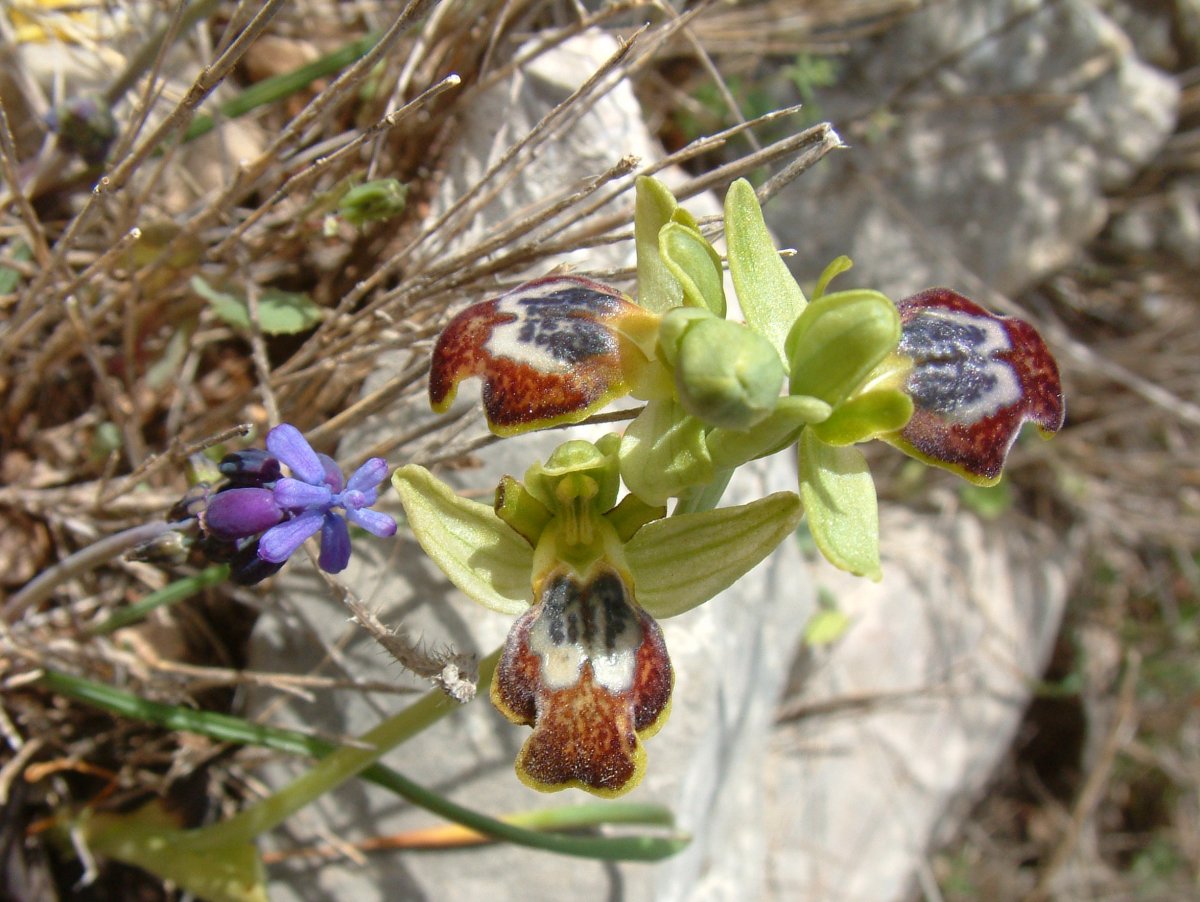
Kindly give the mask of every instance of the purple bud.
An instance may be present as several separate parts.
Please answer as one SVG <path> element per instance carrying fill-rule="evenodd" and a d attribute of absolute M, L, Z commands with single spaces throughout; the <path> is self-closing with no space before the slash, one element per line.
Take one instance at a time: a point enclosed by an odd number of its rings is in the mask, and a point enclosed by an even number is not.
<path fill-rule="evenodd" d="M 284 513 L 276 503 L 272 491 L 266 488 L 234 487 L 217 493 L 210 501 L 204 515 L 204 523 L 206 531 L 224 538 L 240 538 L 255 535 L 276 525 L 284 519 Z"/>
<path fill-rule="evenodd" d="M 278 572 L 283 567 L 283 562 L 270 562 L 258 557 L 258 543 L 254 541 L 248 543 L 235 554 L 230 562 L 230 579 L 235 583 L 241 585 L 254 585 Z"/>
<path fill-rule="evenodd" d="M 282 475 L 279 460 L 266 451 L 258 449 L 248 449 L 228 454 L 220 461 L 219 470 L 224 477 L 236 485 L 262 487 L 279 479 Z"/>

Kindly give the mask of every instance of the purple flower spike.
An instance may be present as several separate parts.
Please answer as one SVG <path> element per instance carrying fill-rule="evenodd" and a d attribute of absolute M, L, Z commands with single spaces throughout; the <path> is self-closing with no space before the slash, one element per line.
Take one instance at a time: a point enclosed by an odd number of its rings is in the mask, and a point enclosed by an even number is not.
<path fill-rule="evenodd" d="M 292 471 L 292 476 L 278 479 L 273 488 L 273 502 L 291 518 L 267 530 L 259 540 L 258 555 L 262 560 L 275 563 L 285 561 L 309 537 L 321 531 L 321 549 L 317 564 L 327 572 L 336 573 L 346 568 L 350 555 L 350 538 L 346 519 L 380 538 L 394 535 L 397 527 L 392 517 L 369 509 L 377 500 L 379 483 L 388 476 L 388 464 L 381 458 L 372 458 L 358 468 L 346 484 L 335 462 L 326 455 L 315 452 L 297 429 L 289 424 L 280 424 L 267 435 L 267 448 Z"/>
<path fill-rule="evenodd" d="M 952 470 L 972 482 L 989 486 L 999 480 L 1008 452 L 1025 421 L 1034 422 L 1046 437 L 1058 431 L 1064 423 L 1065 407 L 1057 364 L 1042 338 L 1026 321 L 993 315 L 965 297 L 949 289 L 935 287 L 898 302 L 903 331 L 896 354 L 909 359 L 912 367 L 904 389 L 914 402 L 914 413 L 905 428 L 884 439 L 925 462 Z"/>

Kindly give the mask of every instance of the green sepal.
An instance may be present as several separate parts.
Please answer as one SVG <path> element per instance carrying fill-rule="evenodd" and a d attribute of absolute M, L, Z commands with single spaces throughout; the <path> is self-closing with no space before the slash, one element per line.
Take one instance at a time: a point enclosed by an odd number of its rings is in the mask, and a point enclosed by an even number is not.
<path fill-rule="evenodd" d="M 637 302 L 643 307 L 659 314 L 682 303 L 683 289 L 662 258 L 659 247 L 659 235 L 664 226 L 672 222 L 679 207 L 673 195 L 665 185 L 652 177 L 639 176 L 635 184 L 636 195 L 634 225 L 637 266 Z"/>
<path fill-rule="evenodd" d="M 823 443 L 811 429 L 804 429 L 798 444 L 798 463 L 800 495 L 814 541 L 825 558 L 840 569 L 878 581 L 882 575 L 880 564 L 878 510 L 874 484 L 863 454 L 852 446 L 839 447 Z"/>
<path fill-rule="evenodd" d="M 650 505 L 634 494 L 627 494 L 616 506 L 606 513 L 605 517 L 614 528 L 621 543 L 627 543 L 645 524 L 666 516 L 666 505 Z"/>
<path fill-rule="evenodd" d="M 832 407 L 821 399 L 804 396 L 786 396 L 779 399 L 770 415 L 750 430 L 715 428 L 707 432 L 706 443 L 715 467 L 735 467 L 747 462 L 779 451 L 795 442 L 801 429 L 810 424 L 821 422 L 830 416 Z"/>
<path fill-rule="evenodd" d="M 683 305 L 706 308 L 722 319 L 726 313 L 726 301 L 724 291 L 721 258 L 709 242 L 697 231 L 678 222 L 673 221 L 663 226 L 659 234 L 659 252 L 664 264 L 681 286 Z"/>
<path fill-rule="evenodd" d="M 841 255 L 827 265 L 820 275 L 813 291 L 811 300 L 814 301 L 825 295 L 829 284 L 837 276 L 853 268 L 853 261 L 847 256 Z"/>
<path fill-rule="evenodd" d="M 630 424 L 621 440 L 619 455 L 621 476 L 629 490 L 651 505 L 660 505 L 689 487 L 710 482 L 715 472 L 705 444 L 705 426 L 700 420 L 687 414 L 678 403 L 668 400 L 649 402 L 639 416 Z"/>
<path fill-rule="evenodd" d="M 858 394 L 836 407 L 828 419 L 812 427 L 815 435 L 830 445 L 848 445 L 873 439 L 902 429 L 912 416 L 914 406 L 910 397 L 899 389 L 885 388 Z"/>
<path fill-rule="evenodd" d="M 656 618 L 675 616 L 696 607 L 731 585 L 769 555 L 797 526 L 802 516 L 800 501 L 794 492 L 774 493 L 745 505 L 674 516 L 648 524 L 625 546 L 626 558 L 635 582 L 636 597 L 644 609 Z"/>
<path fill-rule="evenodd" d="M 816 396 L 836 407 L 859 388 L 875 366 L 894 350 L 900 338 L 900 317 L 895 305 L 879 292 L 863 289 L 830 294 L 810 303 L 787 337 L 786 353 L 790 366 L 790 394 Z"/>
<path fill-rule="evenodd" d="M 526 540 L 531 548 L 535 547 L 543 531 L 553 516 L 550 510 L 533 496 L 519 481 L 510 476 L 503 476 L 497 488 L 494 507 L 496 515 Z"/>
<path fill-rule="evenodd" d="M 454 585 L 479 604 L 501 613 L 520 614 L 532 603 L 531 574 L 533 551 L 523 537 L 501 520 L 491 506 L 461 498 L 449 487 L 418 465 L 406 465 L 393 473 L 392 484 L 400 496 L 409 525 L 422 548 Z"/>
<path fill-rule="evenodd" d="M 786 360 L 785 341 L 793 325 L 806 307 L 805 296 L 774 246 L 753 188 L 746 180 L 740 179 L 731 184 L 725 199 L 725 221 L 729 268 L 739 303 L 748 324 L 769 340 L 779 353 L 782 360 Z"/>
<path fill-rule="evenodd" d="M 743 324 L 712 317 L 692 324 L 683 335 L 679 344 L 675 372 L 677 394 L 681 405 L 687 412 L 711 425 L 737 429 L 749 429 L 767 417 L 776 405 L 786 373 L 774 349 L 766 339 Z"/>

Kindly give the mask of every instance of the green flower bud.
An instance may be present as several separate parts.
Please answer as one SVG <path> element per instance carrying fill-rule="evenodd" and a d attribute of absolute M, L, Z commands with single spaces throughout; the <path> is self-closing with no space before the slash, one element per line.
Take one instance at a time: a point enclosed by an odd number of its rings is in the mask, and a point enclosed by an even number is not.
<path fill-rule="evenodd" d="M 681 405 L 687 412 L 709 424 L 739 430 L 749 429 L 767 417 L 776 405 L 785 373 L 776 351 L 767 339 L 742 324 L 714 318 L 693 323 L 685 332 L 679 344 L 676 366 L 676 385 Z"/>
<path fill-rule="evenodd" d="M 389 219 L 400 214 L 406 207 L 407 186 L 392 177 L 368 182 L 349 189 L 338 203 L 338 212 L 349 224 L 360 227 L 369 222 Z"/>

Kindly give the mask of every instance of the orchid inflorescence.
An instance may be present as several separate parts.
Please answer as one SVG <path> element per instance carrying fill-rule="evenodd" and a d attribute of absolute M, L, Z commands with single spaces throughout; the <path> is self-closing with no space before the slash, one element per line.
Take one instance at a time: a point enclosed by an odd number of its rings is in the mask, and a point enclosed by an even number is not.
<path fill-rule="evenodd" d="M 722 258 L 661 182 L 638 180 L 635 220 L 638 299 L 587 278 L 565 275 L 540 278 L 463 310 L 445 327 L 433 352 L 429 395 L 435 411 L 448 410 L 462 379 L 482 378 L 484 414 L 492 431 L 504 436 L 581 421 L 626 394 L 646 403 L 623 434 L 563 445 L 519 481 L 506 476 L 491 507 L 461 498 L 420 466 L 404 466 L 392 476 L 414 533 L 426 552 L 470 599 L 516 617 L 490 692 L 495 705 L 513 722 L 534 727 L 516 762 L 525 783 L 546 792 L 574 786 L 607 797 L 635 787 L 646 767 L 642 744 L 666 719 L 673 678 L 657 617 L 670 617 L 702 603 L 741 577 L 795 529 L 803 512 L 817 547 L 835 567 L 880 579 L 877 503 L 873 481 L 857 444 L 876 438 L 979 485 L 994 484 L 1024 422 L 1031 421 L 1047 436 L 1061 428 L 1065 411 L 1056 363 L 1036 330 L 1020 320 L 995 316 L 951 289 L 931 289 L 896 303 L 874 290 L 827 291 L 831 280 L 851 266 L 845 257 L 830 263 L 807 299 L 771 242 L 755 192 L 743 179 L 732 184 L 724 204 L 728 270 L 745 322 L 728 320 Z M 737 466 L 792 446 L 797 448 L 799 493 L 779 493 L 739 507 L 716 509 L 723 488 Z"/>

